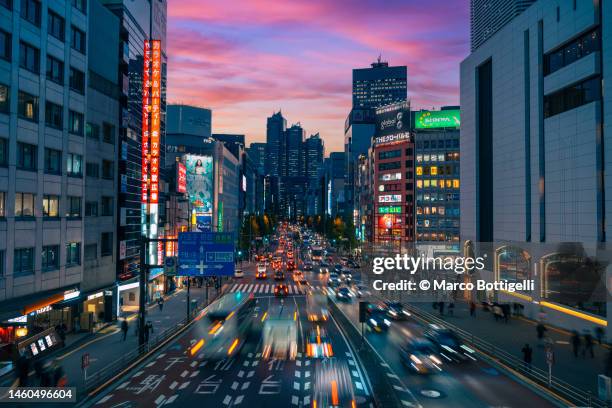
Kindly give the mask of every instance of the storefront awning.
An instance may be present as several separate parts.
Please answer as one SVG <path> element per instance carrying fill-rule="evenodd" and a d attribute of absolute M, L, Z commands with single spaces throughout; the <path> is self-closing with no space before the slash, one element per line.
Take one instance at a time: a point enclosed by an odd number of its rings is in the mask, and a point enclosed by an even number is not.
<path fill-rule="evenodd" d="M 78 289 L 73 286 L 70 286 L 61 288 L 32 294 L 0 302 L 0 320 L 3 324 L 7 323 L 9 319 L 16 319 L 20 317 L 46 308 L 56 303 L 64 300 L 66 293 L 70 293 Z"/>

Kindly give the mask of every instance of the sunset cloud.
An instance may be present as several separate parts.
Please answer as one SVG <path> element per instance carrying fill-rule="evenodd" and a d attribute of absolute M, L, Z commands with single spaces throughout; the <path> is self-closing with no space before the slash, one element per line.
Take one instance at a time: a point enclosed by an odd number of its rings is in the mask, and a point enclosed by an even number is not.
<path fill-rule="evenodd" d="M 424 6 L 422 2 L 403 0 L 394 1 L 348 0 L 306 1 L 239 0 L 225 1 L 182 0 L 169 3 L 168 36 L 169 71 L 168 76 L 168 100 L 213 108 L 213 132 L 246 133 L 248 142 L 265 140 L 266 117 L 280 108 L 290 123 L 299 121 L 309 133 L 320 132 L 325 139 L 327 152 L 342 149 L 343 125 L 351 105 L 351 72 L 352 68 L 367 67 L 380 54 L 393 65 L 408 65 L 408 91 L 413 107 L 430 107 L 458 103 L 459 62 L 468 54 L 468 0 L 434 1 Z"/>

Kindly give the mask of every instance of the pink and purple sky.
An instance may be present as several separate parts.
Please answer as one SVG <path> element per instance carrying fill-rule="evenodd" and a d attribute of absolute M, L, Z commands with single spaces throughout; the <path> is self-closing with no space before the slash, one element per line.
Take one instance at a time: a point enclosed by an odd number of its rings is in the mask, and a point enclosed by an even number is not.
<path fill-rule="evenodd" d="M 168 3 L 168 50 L 169 58 L 168 99 L 170 103 L 182 103 L 211 108 L 213 112 L 213 133 L 245 133 L 248 142 L 265 141 L 266 118 L 281 108 L 290 125 L 299 121 L 309 134 L 319 132 L 326 142 L 326 153 L 342 150 L 344 121 L 351 107 L 352 69 L 366 67 L 380 55 L 392 65 L 408 65 L 408 94 L 414 108 L 428 108 L 458 104 L 459 64 L 469 53 L 469 0 L 234 0 L 180 0 Z"/>

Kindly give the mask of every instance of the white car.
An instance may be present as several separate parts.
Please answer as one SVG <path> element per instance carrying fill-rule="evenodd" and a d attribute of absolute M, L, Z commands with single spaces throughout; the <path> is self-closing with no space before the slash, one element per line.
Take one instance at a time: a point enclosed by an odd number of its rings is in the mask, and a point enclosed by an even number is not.
<path fill-rule="evenodd" d="M 264 273 L 266 272 L 266 268 L 265 264 L 258 264 L 257 268 L 257 272 L 260 273 Z"/>
<path fill-rule="evenodd" d="M 242 278 L 244 277 L 244 273 L 241 268 L 236 268 L 238 269 L 235 269 L 234 277 L 237 278 Z"/>

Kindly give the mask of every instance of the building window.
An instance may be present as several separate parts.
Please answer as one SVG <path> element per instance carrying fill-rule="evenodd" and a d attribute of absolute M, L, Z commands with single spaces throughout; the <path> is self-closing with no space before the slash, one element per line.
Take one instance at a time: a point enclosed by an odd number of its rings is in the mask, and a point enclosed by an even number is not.
<path fill-rule="evenodd" d="M 37 165 L 36 146 L 27 143 L 17 142 L 17 167 L 20 169 L 33 171 L 37 170 Z"/>
<path fill-rule="evenodd" d="M 101 256 L 107 256 L 112 255 L 113 251 L 113 233 L 111 232 L 105 232 L 101 234 Z"/>
<path fill-rule="evenodd" d="M 59 245 L 51 245 L 49 246 L 43 246 L 42 253 L 42 261 L 41 268 L 43 272 L 53 271 L 59 269 L 60 259 L 60 252 L 59 254 L 60 249 Z"/>
<path fill-rule="evenodd" d="M 380 152 L 379 155 L 379 159 L 381 160 L 385 159 L 396 158 L 401 156 L 401 151 L 399 148 L 398 150 L 384 151 Z"/>
<path fill-rule="evenodd" d="M 67 175 L 71 177 L 82 177 L 82 156 L 77 154 L 71 153 L 67 155 Z"/>
<path fill-rule="evenodd" d="M 85 40 L 85 33 L 79 29 L 74 26 L 72 26 L 71 34 L 71 46 L 74 50 L 78 51 L 83 54 L 85 54 L 86 45 Z"/>
<path fill-rule="evenodd" d="M 87 10 L 87 0 L 72 0 L 72 6 L 76 8 L 76 9 L 80 11 L 84 14 L 86 14 Z"/>
<path fill-rule="evenodd" d="M 570 110 L 594 101 L 601 100 L 601 78 L 597 76 L 570 86 L 555 92 L 544 97 L 544 117 L 547 118 Z"/>
<path fill-rule="evenodd" d="M 24 42 L 20 42 L 20 67 L 37 74 L 40 72 L 40 55 L 38 49 Z"/>
<path fill-rule="evenodd" d="M 86 201 L 85 206 L 85 216 L 87 217 L 98 216 L 98 203 L 95 201 Z"/>
<path fill-rule="evenodd" d="M 95 243 L 91 244 L 86 244 L 84 250 L 84 255 L 85 261 L 92 261 L 97 259 L 97 245 L 98 244 Z"/>
<path fill-rule="evenodd" d="M 24 92 L 20 91 L 18 95 L 18 113 L 21 118 L 36 122 L 38 121 L 38 97 Z"/>
<path fill-rule="evenodd" d="M 69 113 L 69 132 L 78 135 L 83 136 L 84 126 L 84 118 L 82 113 L 77 112 L 70 110 Z"/>
<path fill-rule="evenodd" d="M 48 55 L 47 60 L 46 75 L 47 79 L 57 83 L 63 86 L 64 80 L 64 66 L 63 62 L 58 59 Z"/>
<path fill-rule="evenodd" d="M 15 217 L 34 217 L 34 194 L 30 193 L 15 193 Z"/>
<path fill-rule="evenodd" d="M 103 160 L 102 163 L 102 178 L 105 179 L 112 180 L 114 177 L 114 163 L 113 161 Z"/>
<path fill-rule="evenodd" d="M 67 206 L 66 217 L 69 218 L 81 218 L 81 197 L 72 196 L 68 196 L 67 199 Z"/>
<path fill-rule="evenodd" d="M 70 243 L 66 244 L 66 267 L 80 265 L 81 261 L 80 250 L 81 245 L 79 241 L 75 243 Z"/>
<path fill-rule="evenodd" d="M 381 171 L 388 170 L 397 169 L 401 168 L 401 162 L 397 161 L 395 162 L 383 163 L 379 163 L 378 166 L 378 170 Z"/>
<path fill-rule="evenodd" d="M 100 129 L 99 125 L 87 122 L 85 129 L 86 135 L 87 137 L 92 139 L 99 140 L 100 136 Z"/>
<path fill-rule="evenodd" d="M 6 192 L 0 191 L 0 218 L 4 218 L 6 215 L 6 209 L 5 205 L 6 201 Z"/>
<path fill-rule="evenodd" d="M 99 167 L 98 163 L 92 162 L 87 162 L 86 165 L 86 176 L 89 177 L 95 178 L 99 178 Z"/>
<path fill-rule="evenodd" d="M 47 101 L 45 107 L 45 124 L 50 127 L 56 128 L 61 130 L 63 126 L 63 107 L 54 103 Z"/>
<path fill-rule="evenodd" d="M 33 0 L 21 0 L 21 17 L 25 20 L 37 26 L 40 26 L 41 16 L 41 5 L 39 1 Z"/>
<path fill-rule="evenodd" d="M 51 218 L 55 218 L 59 217 L 59 196 L 55 195 L 43 195 L 43 217 Z"/>
<path fill-rule="evenodd" d="M 84 94 L 85 88 L 85 77 L 84 73 L 72 67 L 70 69 L 70 75 L 69 84 L 71 89 L 81 94 Z"/>
<path fill-rule="evenodd" d="M 14 262 L 13 269 L 15 275 L 28 275 L 34 273 L 34 248 L 20 248 L 14 250 Z"/>
<path fill-rule="evenodd" d="M 8 33 L 2 30 L 0 30 L 0 58 L 7 60 L 11 60 L 11 35 Z"/>
<path fill-rule="evenodd" d="M 0 138 L 0 166 L 7 166 L 8 162 L 8 139 L 2 138 Z"/>
<path fill-rule="evenodd" d="M 544 59 L 544 75 L 548 75 L 590 54 L 601 49 L 600 32 L 598 28 L 562 46 L 562 47 L 545 54 Z"/>
<path fill-rule="evenodd" d="M 0 84 L 0 113 L 8 113 L 10 108 L 10 90 L 9 86 L 2 84 Z"/>
<path fill-rule="evenodd" d="M 61 151 L 49 148 L 45 148 L 45 173 L 57 175 L 61 175 L 62 165 L 62 155 Z"/>
<path fill-rule="evenodd" d="M 113 197 L 102 197 L 101 202 L 101 216 L 112 216 L 113 214 Z"/>
<path fill-rule="evenodd" d="M 65 38 L 65 23 L 63 18 L 54 12 L 49 9 L 48 16 L 48 30 L 49 34 L 63 42 Z"/>
<path fill-rule="evenodd" d="M 114 144 L 115 142 L 115 127 L 111 124 L 107 123 L 103 123 L 103 141 L 110 144 Z"/>

